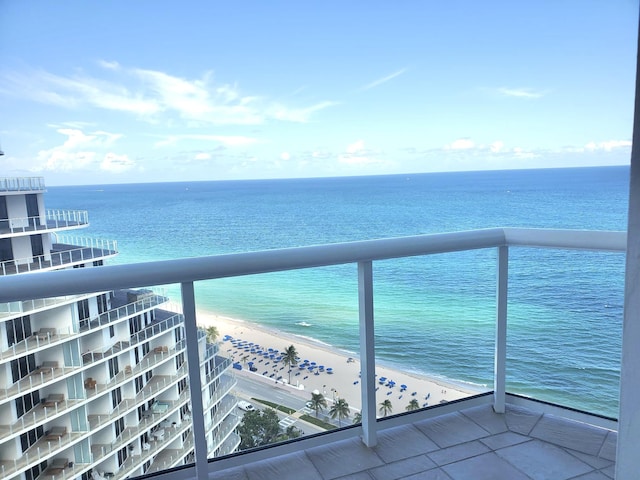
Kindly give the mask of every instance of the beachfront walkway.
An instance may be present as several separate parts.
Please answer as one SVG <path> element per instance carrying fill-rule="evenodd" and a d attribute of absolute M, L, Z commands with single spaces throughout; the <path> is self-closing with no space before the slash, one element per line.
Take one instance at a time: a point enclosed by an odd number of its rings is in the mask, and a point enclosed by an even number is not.
<path fill-rule="evenodd" d="M 505 415 L 495 414 L 489 405 L 467 409 L 380 432 L 378 446 L 368 450 L 359 439 L 345 440 L 241 466 L 216 473 L 213 478 L 219 480 L 334 480 L 526 480 L 539 479 L 562 480 L 604 480 L 613 479 L 616 433 L 551 415 L 545 415 L 509 405 Z"/>

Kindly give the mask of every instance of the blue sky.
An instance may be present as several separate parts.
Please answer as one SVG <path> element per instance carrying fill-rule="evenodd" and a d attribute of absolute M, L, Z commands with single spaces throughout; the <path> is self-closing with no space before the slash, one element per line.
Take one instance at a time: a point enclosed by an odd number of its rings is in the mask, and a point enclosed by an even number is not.
<path fill-rule="evenodd" d="M 629 164 L 638 22 L 638 0 L 436 1 L 209 1 L 0 1 L 0 143 L 6 155 L 0 158 L 0 176 L 43 175 L 49 185 L 304 177 L 498 169 Z"/>

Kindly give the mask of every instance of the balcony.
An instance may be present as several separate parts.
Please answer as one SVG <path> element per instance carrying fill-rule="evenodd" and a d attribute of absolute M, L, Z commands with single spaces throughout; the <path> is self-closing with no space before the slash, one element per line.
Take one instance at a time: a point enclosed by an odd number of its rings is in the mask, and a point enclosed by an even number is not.
<path fill-rule="evenodd" d="M 45 191 L 45 186 L 44 177 L 4 177 L 0 179 L 0 192 L 24 192 Z"/>
<path fill-rule="evenodd" d="M 29 235 L 33 233 L 45 233 L 82 228 L 89 226 L 88 211 L 62 210 L 46 210 L 44 217 L 44 224 L 41 216 L 25 217 L 16 217 L 0 219 L 0 238 L 7 238 L 22 235 Z"/>
<path fill-rule="evenodd" d="M 211 460 L 207 458 L 208 441 L 203 421 L 193 421 L 195 464 L 158 472 L 155 479 L 228 478 L 246 479 L 299 478 L 441 478 L 457 480 L 475 479 L 586 478 L 613 478 L 618 422 L 614 419 L 505 392 L 508 358 L 506 354 L 509 251 L 522 247 L 548 248 L 623 253 L 626 249 L 626 233 L 609 232 L 517 229 L 504 228 L 316 246 L 88 269 L 79 269 L 0 279 L 0 302 L 18 301 L 33 297 L 46 297 L 173 284 L 181 284 L 190 386 L 193 418 L 204 418 L 199 354 L 197 344 L 196 306 L 194 284 L 199 281 L 345 264 L 357 265 L 360 342 L 362 423 L 263 448 Z M 374 295 L 372 265 L 381 260 L 476 250 L 493 249 L 496 253 L 495 333 L 493 382 L 489 392 L 384 418 L 377 419 L 373 308 Z M 238 440 L 232 433 L 230 442 Z"/>
<path fill-rule="evenodd" d="M 87 238 L 73 238 L 73 244 L 68 244 L 56 243 L 52 245 L 52 250 L 49 254 L 10 260 L 6 261 L 0 262 L 0 276 L 7 276 L 22 273 L 26 273 L 37 272 L 56 269 L 62 267 L 69 267 L 78 264 L 83 264 L 92 261 L 102 260 L 108 258 L 117 254 L 117 242 L 105 240 L 98 240 Z"/>

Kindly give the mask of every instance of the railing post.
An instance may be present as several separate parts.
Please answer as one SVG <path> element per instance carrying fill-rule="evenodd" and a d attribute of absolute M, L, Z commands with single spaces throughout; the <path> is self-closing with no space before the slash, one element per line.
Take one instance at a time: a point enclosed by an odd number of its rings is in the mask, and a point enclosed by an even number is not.
<path fill-rule="evenodd" d="M 358 287 L 359 309 L 359 327 L 361 370 L 361 390 L 363 441 L 366 446 L 371 447 L 377 445 L 376 418 L 375 364 L 374 314 L 373 301 L 373 286 L 372 261 L 358 262 Z"/>
<path fill-rule="evenodd" d="M 496 303 L 495 355 L 494 360 L 494 411 L 497 413 L 505 413 L 506 374 L 507 322 L 508 275 L 508 246 L 500 246 L 498 249 L 497 272 Z"/>
<path fill-rule="evenodd" d="M 196 313 L 195 295 L 193 282 L 183 282 L 181 286 L 185 333 L 187 344 L 187 358 L 189 374 L 189 386 L 191 397 L 193 435 L 195 447 L 195 459 L 196 479 L 201 480 L 208 480 L 207 446 L 203 419 L 204 419 L 198 347 Z"/>

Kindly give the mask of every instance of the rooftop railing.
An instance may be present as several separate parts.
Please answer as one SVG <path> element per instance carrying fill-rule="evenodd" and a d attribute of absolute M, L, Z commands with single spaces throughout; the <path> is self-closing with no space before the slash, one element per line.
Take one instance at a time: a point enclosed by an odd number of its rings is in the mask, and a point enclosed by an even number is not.
<path fill-rule="evenodd" d="M 374 341 L 373 276 L 372 263 L 383 260 L 483 249 L 497 249 L 495 309 L 495 338 L 493 388 L 489 394 L 472 397 L 472 402 L 483 404 L 490 400 L 496 412 L 504 412 L 506 403 L 507 282 L 510 249 L 517 247 L 555 248 L 612 252 L 626 252 L 626 232 L 618 232 L 496 228 L 490 229 L 273 250 L 247 253 L 112 266 L 95 269 L 66 270 L 11 278 L 0 278 L 0 303 L 39 297 L 48 297 L 129 288 L 151 287 L 157 285 L 180 284 L 185 321 L 186 345 L 197 346 L 196 305 L 194 283 L 198 281 L 345 264 L 357 264 L 361 377 L 362 425 L 340 429 L 325 436 L 316 436 L 274 447 L 278 453 L 291 452 L 339 439 L 358 437 L 369 447 L 377 443 L 377 432 L 382 422 L 387 426 L 406 424 L 424 416 L 456 411 L 461 407 L 455 402 L 382 420 L 377 419 Z M 208 462 L 205 426 L 203 421 L 194 421 L 195 465 L 178 468 L 161 478 L 183 479 L 190 478 L 206 479 L 211 471 L 271 456 L 273 452 L 260 450 L 238 455 L 219 461 Z M 191 392 L 198 392 L 191 396 L 193 418 L 204 418 L 198 348 L 187 348 Z M 616 423 L 604 419 L 610 427 Z"/>
<path fill-rule="evenodd" d="M 0 180 L 0 192 L 19 191 L 43 191 L 45 187 L 44 177 L 2 177 Z"/>

